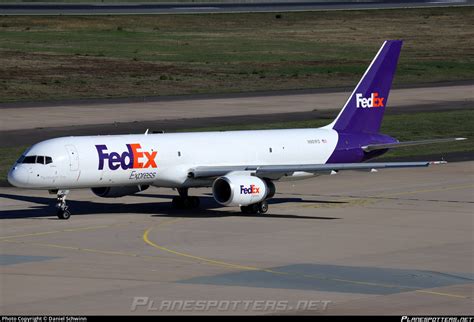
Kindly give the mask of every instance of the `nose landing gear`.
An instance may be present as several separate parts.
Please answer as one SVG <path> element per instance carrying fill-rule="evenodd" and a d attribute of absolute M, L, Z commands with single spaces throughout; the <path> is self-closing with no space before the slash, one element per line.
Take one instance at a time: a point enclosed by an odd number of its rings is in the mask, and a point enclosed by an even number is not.
<path fill-rule="evenodd" d="M 57 214 L 58 218 L 61 219 L 66 220 L 70 218 L 71 214 L 66 203 L 66 199 L 67 195 L 69 192 L 69 190 L 59 190 L 57 194 L 57 204 L 56 202 Z"/>

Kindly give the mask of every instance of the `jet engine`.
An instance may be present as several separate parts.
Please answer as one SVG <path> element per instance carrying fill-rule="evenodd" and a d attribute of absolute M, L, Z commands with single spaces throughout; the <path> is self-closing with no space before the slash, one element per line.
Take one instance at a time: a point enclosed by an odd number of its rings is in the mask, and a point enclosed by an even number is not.
<path fill-rule="evenodd" d="M 215 180 L 212 187 L 212 190 L 214 198 L 219 204 L 226 206 L 246 206 L 258 203 L 266 199 L 273 197 L 275 193 L 275 185 L 269 180 L 265 180 L 251 175 L 237 174 L 233 175 L 229 175 L 220 177 Z"/>
<path fill-rule="evenodd" d="M 112 187 L 103 187 L 93 188 L 91 189 L 94 194 L 100 197 L 107 198 L 114 198 L 121 197 L 134 194 L 144 190 L 148 189 L 149 185 L 136 185 L 138 186 L 134 186 Z"/>

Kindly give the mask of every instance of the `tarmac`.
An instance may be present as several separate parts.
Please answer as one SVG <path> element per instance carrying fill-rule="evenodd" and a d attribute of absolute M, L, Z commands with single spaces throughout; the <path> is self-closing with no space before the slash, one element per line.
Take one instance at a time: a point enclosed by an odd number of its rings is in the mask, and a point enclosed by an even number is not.
<path fill-rule="evenodd" d="M 197 119 L 201 118 L 245 116 L 269 114 L 340 110 L 350 95 L 351 91 L 340 91 L 329 90 L 300 94 L 296 93 L 276 92 L 266 95 L 232 95 L 200 98 L 195 96 L 190 99 L 164 99 L 156 98 L 151 101 L 129 101 L 108 103 L 104 100 L 93 103 L 80 104 L 79 101 L 61 104 L 52 102 L 37 106 L 31 106 L 19 104 L 0 104 L 2 117 L 0 127 L 3 131 L 58 127 L 93 125 L 99 125 L 109 123 L 137 122 L 153 120 L 157 121 L 177 119 Z M 463 105 L 474 103 L 474 83 L 461 85 L 420 87 L 396 89 L 391 90 L 387 103 L 387 111 L 394 109 L 408 111 L 414 106 L 424 106 L 443 105 L 453 108 L 458 108 Z"/>
<path fill-rule="evenodd" d="M 97 314 L 360 314 L 472 315 L 474 311 L 474 162 L 460 162 L 420 169 L 393 169 L 376 172 L 345 172 L 304 181 L 277 183 L 277 195 L 270 202 L 269 214 L 261 215 L 242 215 L 236 207 L 223 208 L 213 201 L 209 189 L 195 189 L 190 194 L 201 196 L 202 206 L 199 210 L 172 210 L 170 200 L 176 193 L 169 189 L 151 188 L 137 195 L 114 199 L 102 199 L 85 190 L 72 191 L 68 202 L 73 214 L 69 221 L 58 220 L 54 214 L 54 197 L 43 191 L 0 188 L 0 267 L 1 271 L 0 312 L 7 315 L 66 314 L 88 315 Z"/>
<path fill-rule="evenodd" d="M 187 14 L 220 13 L 265 12 L 319 11 L 342 10 L 365 10 L 388 9 L 403 9 L 462 6 L 472 6 L 472 0 L 446 0 L 436 1 L 422 0 L 374 1 L 363 2 L 355 1 L 344 1 L 326 2 L 306 0 L 290 1 L 240 1 L 206 2 L 175 3 L 171 2 L 165 3 L 62 3 L 14 3 L 0 4 L 0 15 L 101 15 L 118 14 L 122 15 L 155 14 Z"/>
<path fill-rule="evenodd" d="M 311 119 L 326 119 L 329 124 L 342 107 L 350 94 L 350 90 L 331 89 L 311 91 L 291 91 L 245 94 L 233 94 L 209 96 L 173 97 L 163 97 L 147 98 L 142 101 L 135 99 L 118 99 L 110 101 L 98 100 L 32 103 L 0 104 L 1 117 L 0 122 L 0 145 L 4 147 L 12 147 L 20 145 L 29 145 L 51 138 L 65 136 L 123 134 L 132 134 L 157 131 L 179 131 L 212 126 L 226 126 L 240 124 L 254 124 L 276 122 L 301 121 Z M 386 114 L 425 112 L 436 112 L 450 110 L 472 109 L 474 101 L 474 85 L 470 82 L 462 84 L 395 89 L 390 92 Z"/>

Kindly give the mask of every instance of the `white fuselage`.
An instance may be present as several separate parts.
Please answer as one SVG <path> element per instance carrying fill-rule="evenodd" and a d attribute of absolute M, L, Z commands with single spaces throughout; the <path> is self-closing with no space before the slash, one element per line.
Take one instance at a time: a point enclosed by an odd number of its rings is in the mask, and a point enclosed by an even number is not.
<path fill-rule="evenodd" d="M 190 169 L 199 166 L 312 164 L 324 164 L 334 151 L 338 140 L 337 132 L 328 128 L 312 129 L 265 130 L 251 131 L 206 132 L 186 133 L 69 137 L 57 138 L 41 142 L 31 147 L 24 155 L 29 156 L 51 156 L 52 162 L 48 164 L 28 163 L 18 163 L 14 165 L 14 173 L 18 180 L 13 175 L 8 179 L 17 182 L 22 182 L 25 187 L 43 189 L 65 189 L 133 185 L 152 185 L 164 187 L 178 187 L 200 185 L 204 183 L 190 183 L 187 176 Z M 133 149 L 134 161 L 130 157 L 129 149 Z"/>

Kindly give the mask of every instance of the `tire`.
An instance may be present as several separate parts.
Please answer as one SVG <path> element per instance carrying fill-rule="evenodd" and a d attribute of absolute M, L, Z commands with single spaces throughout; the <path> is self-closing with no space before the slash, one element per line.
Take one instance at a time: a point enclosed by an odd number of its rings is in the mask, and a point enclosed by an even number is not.
<path fill-rule="evenodd" d="M 179 196 L 175 196 L 172 200 L 172 204 L 174 208 L 179 209 L 189 209 L 198 208 L 200 204 L 200 199 L 197 197 L 191 197 L 183 198 Z"/>
<path fill-rule="evenodd" d="M 260 212 L 259 208 L 259 203 L 255 204 L 249 205 L 250 213 L 253 214 L 259 214 Z"/>
<path fill-rule="evenodd" d="M 262 202 L 258 204 L 258 212 L 262 214 L 265 214 L 268 210 L 269 209 L 268 204 L 266 201 L 262 201 Z"/>
<path fill-rule="evenodd" d="M 183 200 L 181 197 L 177 196 L 175 196 L 174 198 L 173 196 L 172 202 L 172 206 L 176 209 L 182 209 L 184 205 Z"/>
<path fill-rule="evenodd" d="M 199 197 L 190 197 L 191 205 L 192 208 L 198 208 L 200 204 L 200 200 Z"/>
<path fill-rule="evenodd" d="M 60 209 L 58 209 L 57 213 L 57 217 L 62 220 L 68 220 L 70 218 L 71 214 L 69 210 L 65 209 L 66 210 Z"/>
<path fill-rule="evenodd" d="M 244 214 L 248 214 L 250 213 L 249 208 L 249 206 L 241 206 L 240 208 L 242 213 Z"/>

